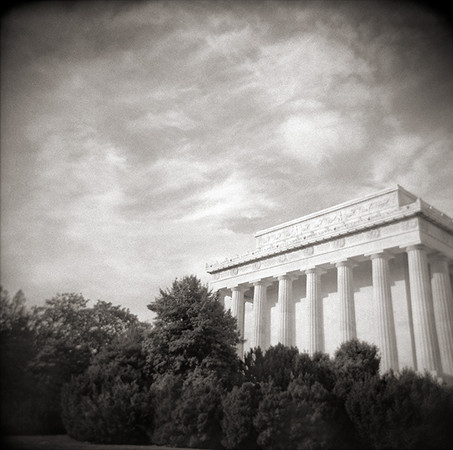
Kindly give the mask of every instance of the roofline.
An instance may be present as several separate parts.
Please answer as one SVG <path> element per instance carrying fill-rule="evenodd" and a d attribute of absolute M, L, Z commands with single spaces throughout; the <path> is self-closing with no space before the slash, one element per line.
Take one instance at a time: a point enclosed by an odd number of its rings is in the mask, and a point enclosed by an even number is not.
<path fill-rule="evenodd" d="M 400 191 L 410 197 L 415 201 L 418 197 L 416 196 L 400 186 L 401 185 L 396 184 L 395 186 L 388 188 L 382 190 L 362 197 L 347 201 L 307 215 L 273 226 L 272 227 L 257 231 L 254 235 L 255 239 L 256 238 L 264 234 L 278 230 L 293 225 L 297 223 L 323 215 L 352 205 L 358 203 L 396 191 Z"/>

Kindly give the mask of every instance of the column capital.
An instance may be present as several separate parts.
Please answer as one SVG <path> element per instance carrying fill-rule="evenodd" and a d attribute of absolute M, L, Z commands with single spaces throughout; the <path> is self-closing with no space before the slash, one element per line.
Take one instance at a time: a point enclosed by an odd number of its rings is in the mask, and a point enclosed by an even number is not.
<path fill-rule="evenodd" d="M 374 253 L 365 254 L 365 256 L 368 256 L 371 260 L 380 258 L 388 260 L 392 259 L 396 256 L 386 250 L 382 250 Z"/>
<path fill-rule="evenodd" d="M 279 275 L 278 274 L 277 278 L 279 281 L 282 280 L 288 280 L 293 281 L 298 278 L 298 276 L 293 274 L 288 273 L 284 273 Z"/>
<path fill-rule="evenodd" d="M 314 273 L 315 274 L 321 275 L 326 273 L 327 271 L 319 267 L 312 267 L 314 268 L 310 268 L 303 271 L 306 274 Z"/>
<path fill-rule="evenodd" d="M 261 285 L 267 288 L 273 284 L 273 281 L 268 279 L 258 279 L 253 281 L 250 283 L 254 286 L 258 286 Z"/>
<path fill-rule="evenodd" d="M 352 268 L 358 265 L 357 264 L 357 263 L 349 259 L 343 259 L 332 263 L 338 268 L 339 267 L 348 267 Z"/>
<path fill-rule="evenodd" d="M 239 286 L 232 287 L 231 289 L 232 293 L 234 291 L 244 293 L 248 288 L 247 286 L 241 285 L 237 285 Z"/>
<path fill-rule="evenodd" d="M 405 247 L 406 252 L 418 250 L 422 250 L 426 251 L 427 249 L 427 247 L 423 244 L 414 244 L 416 245 L 412 245 Z"/>

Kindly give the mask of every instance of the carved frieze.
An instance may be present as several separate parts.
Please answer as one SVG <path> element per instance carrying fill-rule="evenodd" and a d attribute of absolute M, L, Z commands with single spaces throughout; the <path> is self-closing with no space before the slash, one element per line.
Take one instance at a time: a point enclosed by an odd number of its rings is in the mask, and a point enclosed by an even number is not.
<path fill-rule="evenodd" d="M 345 245 L 345 237 L 338 239 L 332 241 L 331 244 L 334 249 L 336 249 L 343 248 Z"/>
<path fill-rule="evenodd" d="M 269 247 L 278 242 L 285 241 L 296 241 L 301 238 L 309 238 L 315 235 L 321 236 L 326 233 L 348 228 L 355 225 L 359 222 L 373 218 L 382 214 L 383 210 L 394 207 L 398 207 L 395 195 L 388 194 L 387 196 L 380 197 L 346 207 L 342 209 L 330 212 L 304 220 L 298 223 L 290 225 L 278 230 L 269 232 L 261 235 L 256 238 L 258 248 Z"/>
<path fill-rule="evenodd" d="M 380 229 L 376 228 L 371 230 L 370 230 L 366 233 L 366 237 L 371 240 L 378 238 L 380 235 Z"/>
<path fill-rule="evenodd" d="M 216 273 L 215 280 L 238 276 L 269 268 L 275 267 L 295 261 L 302 260 L 338 250 L 369 243 L 375 240 L 384 239 L 401 233 L 402 232 L 414 230 L 418 227 L 419 219 L 415 218 L 391 223 L 377 228 L 347 235 L 340 238 L 330 240 L 299 249 L 293 250 L 289 250 L 285 252 L 245 264 L 239 265 L 233 268 Z M 429 232 L 438 239 L 442 239 L 453 247 L 453 237 L 447 233 L 427 222 L 426 226 Z"/>

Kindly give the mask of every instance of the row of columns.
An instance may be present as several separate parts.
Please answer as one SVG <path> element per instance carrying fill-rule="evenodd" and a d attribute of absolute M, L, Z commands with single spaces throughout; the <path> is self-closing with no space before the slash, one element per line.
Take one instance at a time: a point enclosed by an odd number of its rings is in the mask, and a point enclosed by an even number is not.
<path fill-rule="evenodd" d="M 410 292 L 412 307 L 414 338 L 416 357 L 415 368 L 421 371 L 426 369 L 436 374 L 446 373 L 453 376 L 453 299 L 447 259 L 439 255 L 430 259 L 431 275 L 429 269 L 427 253 L 422 245 L 407 247 Z M 385 372 L 391 368 L 398 371 L 398 357 L 395 324 L 393 314 L 389 260 L 392 256 L 385 252 L 369 255 L 372 263 L 373 300 L 379 339 L 377 344 L 381 353 L 381 371 Z M 357 337 L 354 301 L 353 272 L 354 263 L 348 259 L 335 264 L 337 269 L 337 288 L 340 305 L 339 320 L 341 343 Z M 323 316 L 321 290 L 321 276 L 324 271 L 319 268 L 306 269 L 306 296 L 308 304 L 309 324 L 309 354 L 324 350 Z M 280 309 L 279 342 L 288 346 L 295 345 L 295 306 L 292 294 L 293 275 L 286 274 L 278 277 L 278 304 Z M 266 349 L 270 344 L 270 319 L 267 305 L 267 287 L 272 283 L 260 280 L 254 283 L 254 345 Z M 240 335 L 244 337 L 244 293 L 246 288 L 239 286 L 232 289 L 232 314 L 237 317 Z M 243 355 L 243 341 L 238 347 L 238 354 Z"/>

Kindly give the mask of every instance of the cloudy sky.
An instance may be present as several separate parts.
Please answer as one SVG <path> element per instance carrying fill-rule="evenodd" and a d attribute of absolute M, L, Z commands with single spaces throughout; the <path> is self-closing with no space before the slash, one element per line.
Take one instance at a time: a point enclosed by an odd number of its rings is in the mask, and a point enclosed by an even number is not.
<path fill-rule="evenodd" d="M 253 232 L 398 184 L 447 213 L 453 216 L 453 34 L 441 16 L 410 2 L 355 1 L 227 2 L 214 1 L 124 2 L 115 1 L 31 3 L 2 15 L 1 82 L 1 283 L 11 294 L 22 288 L 30 304 L 38 304 L 60 292 L 78 292 L 93 300 L 100 299 L 124 306 L 145 320 L 151 317 L 146 305 L 177 277 L 195 273 L 206 283 L 205 263 L 254 250 Z"/>

